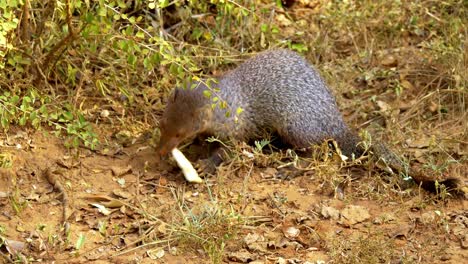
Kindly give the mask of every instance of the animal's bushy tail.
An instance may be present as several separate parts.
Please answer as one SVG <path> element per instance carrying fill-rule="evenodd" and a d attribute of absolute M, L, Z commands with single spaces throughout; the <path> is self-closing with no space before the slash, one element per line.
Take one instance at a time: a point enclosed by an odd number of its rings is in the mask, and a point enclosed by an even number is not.
<path fill-rule="evenodd" d="M 419 170 L 410 167 L 408 163 L 404 161 L 397 155 L 385 145 L 381 143 L 373 143 L 370 149 L 373 152 L 373 156 L 386 164 L 386 166 L 392 170 L 394 174 L 405 175 L 411 177 L 416 183 L 424 189 L 430 192 L 435 193 L 439 193 L 442 189 L 442 185 L 445 186 L 445 190 L 452 194 L 458 194 L 460 191 L 460 180 L 456 178 L 448 178 L 440 180 L 435 179 L 434 177 L 428 176 L 423 172 Z"/>

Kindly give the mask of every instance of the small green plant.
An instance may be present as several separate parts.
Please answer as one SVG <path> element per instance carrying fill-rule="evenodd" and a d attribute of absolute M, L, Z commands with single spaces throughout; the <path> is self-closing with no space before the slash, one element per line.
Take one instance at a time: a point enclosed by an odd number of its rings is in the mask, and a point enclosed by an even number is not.
<path fill-rule="evenodd" d="M 9 153 L 0 153 L 0 168 L 11 168 L 13 164 L 13 156 Z"/>
<path fill-rule="evenodd" d="M 105 221 L 99 221 L 98 224 L 98 230 L 100 234 L 104 237 L 108 236 L 107 235 L 107 226 L 108 228 L 107 224 L 109 224 Z"/>
<path fill-rule="evenodd" d="M 16 189 L 10 196 L 10 203 L 14 211 L 18 216 L 27 206 L 27 201 L 21 197 L 21 194 L 20 194 L 18 189 Z"/>
<path fill-rule="evenodd" d="M 263 140 L 257 141 L 254 142 L 256 149 L 258 152 L 262 152 L 263 148 L 269 144 L 270 144 L 270 141 L 265 139 L 261 139 Z"/>
<path fill-rule="evenodd" d="M 4 225 L 0 224 L 0 248 L 2 248 L 5 243 L 5 239 L 4 235 L 6 232 L 6 227 Z"/>
<path fill-rule="evenodd" d="M 184 247 L 192 249 L 203 249 L 205 253 L 209 256 L 212 263 L 221 263 L 226 245 L 230 240 L 234 239 L 238 231 L 238 226 L 244 223 L 243 217 L 234 210 L 234 208 L 218 201 L 213 200 L 198 209 L 190 208 L 182 201 L 179 202 L 179 208 L 180 216 L 183 220 L 183 225 L 177 226 L 173 226 L 177 239 L 178 243 Z M 196 209 L 197 213 L 193 213 Z"/>
<path fill-rule="evenodd" d="M 457 161 L 453 159 L 448 159 L 444 160 L 441 164 L 437 164 L 436 161 L 432 155 L 431 157 L 430 155 L 429 160 L 424 166 L 424 167 L 433 171 L 440 174 L 444 173 L 448 168 L 451 164 L 457 163 Z"/>
<path fill-rule="evenodd" d="M 75 244 L 75 250 L 78 252 L 84 245 L 86 238 L 86 236 L 82 233 L 81 232 Z"/>
<path fill-rule="evenodd" d="M 78 118 L 69 120 L 66 126 L 65 130 L 66 134 L 65 146 L 69 147 L 76 148 L 82 143 L 86 146 L 94 149 L 98 143 L 97 135 L 95 133 L 90 123 L 86 121 L 82 114 L 78 114 Z M 56 126 L 57 132 L 63 131 L 63 127 Z"/>

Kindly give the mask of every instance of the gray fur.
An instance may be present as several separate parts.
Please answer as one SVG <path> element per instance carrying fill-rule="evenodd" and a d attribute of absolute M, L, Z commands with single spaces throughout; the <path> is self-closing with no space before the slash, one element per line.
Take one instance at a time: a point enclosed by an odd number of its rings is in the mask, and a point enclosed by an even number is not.
<path fill-rule="evenodd" d="M 239 115 L 239 123 L 234 123 L 233 117 L 225 118 L 225 110 L 216 108 L 213 122 L 208 122 L 209 126 L 205 129 L 215 135 L 222 138 L 230 137 L 245 140 L 255 137 L 261 137 L 265 131 L 277 132 L 284 141 L 297 148 L 305 148 L 331 138 L 337 141 L 345 154 L 349 154 L 354 151 L 358 140 L 345 123 L 332 94 L 316 70 L 301 56 L 289 50 L 281 49 L 263 52 L 241 64 L 236 68 L 219 79 L 219 83 L 213 87 L 220 88 L 219 97 L 227 101 L 233 109 L 240 107 L 245 110 Z"/>
<path fill-rule="evenodd" d="M 201 133 L 211 134 L 223 139 L 232 138 L 245 141 L 264 137 L 269 132 L 277 133 L 283 141 L 297 148 L 306 148 L 312 145 L 321 143 L 327 139 L 336 139 L 344 155 L 359 154 L 364 150 L 358 144 L 359 138 L 345 123 L 332 94 L 315 69 L 302 57 L 291 51 L 280 49 L 263 52 L 246 61 L 230 72 L 219 78 L 217 84 L 211 86 L 212 90 L 220 89 L 216 96 L 227 102 L 232 113 L 231 117 L 225 117 L 226 109 L 211 109 L 212 101 L 203 95 L 203 91 L 209 89 L 202 83 L 196 83 L 197 89 L 177 88 L 169 100 L 160 123 L 161 138 L 158 150 L 160 155 L 164 155 L 184 141 Z M 372 148 L 378 157 L 387 161 L 387 165 L 401 173 L 410 174 L 416 182 L 429 191 L 438 192 L 434 180 L 419 171 L 411 169 L 383 144 L 377 144 Z M 459 181 L 456 177 L 437 182 L 455 190 L 459 187 Z M 238 117 L 238 122 L 235 122 L 235 111 L 239 106 L 244 110 Z"/>

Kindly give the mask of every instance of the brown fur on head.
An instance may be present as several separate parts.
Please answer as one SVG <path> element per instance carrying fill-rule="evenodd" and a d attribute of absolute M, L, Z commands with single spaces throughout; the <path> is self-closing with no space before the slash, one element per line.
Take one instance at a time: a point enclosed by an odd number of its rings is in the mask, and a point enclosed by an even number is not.
<path fill-rule="evenodd" d="M 160 122 L 160 126 L 161 136 L 159 145 L 157 149 L 159 156 L 166 156 L 170 151 L 184 141 L 192 138 L 204 131 L 209 117 L 206 110 L 209 107 L 207 99 L 203 95 L 203 85 L 197 85 L 200 86 L 191 90 L 190 86 L 184 89 L 177 87 L 169 99 L 167 105 Z"/>

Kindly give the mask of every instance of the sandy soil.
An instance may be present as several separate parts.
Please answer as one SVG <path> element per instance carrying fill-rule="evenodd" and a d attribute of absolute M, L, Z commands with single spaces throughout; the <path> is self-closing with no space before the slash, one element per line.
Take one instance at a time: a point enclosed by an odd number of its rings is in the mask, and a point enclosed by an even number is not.
<path fill-rule="evenodd" d="M 1 248 L 4 261 L 18 259 L 60 263 L 188 263 L 235 262 L 248 263 L 342 263 L 461 263 L 468 258 L 468 215 L 466 198 L 438 200 L 414 186 L 407 192 L 396 189 L 374 172 L 362 167 L 354 170 L 353 174 L 363 174 L 362 179 L 348 183 L 342 198 L 324 178 L 334 171 L 318 169 L 307 171 L 292 179 L 280 179 L 276 168 L 251 162 L 247 156 L 243 166 L 222 166 L 216 176 L 207 177 L 205 184 L 187 184 L 178 169 L 169 163 L 157 164 L 154 158 L 155 149 L 142 140 L 124 149 L 113 143 L 99 152 L 82 148 L 77 151 L 68 151 L 59 139 L 40 131 L 33 134 L 17 131 L 1 138 L 4 143 L 2 153 L 8 153 L 13 163 L 11 168 L 0 169 L 0 235 L 4 242 Z M 67 197 L 65 230 L 63 219 L 63 199 L 45 177 L 48 167 L 53 177 L 63 186 Z M 462 164 L 452 171 L 465 178 L 468 166 Z M 343 169 L 335 172 L 345 176 L 351 172 Z"/>

